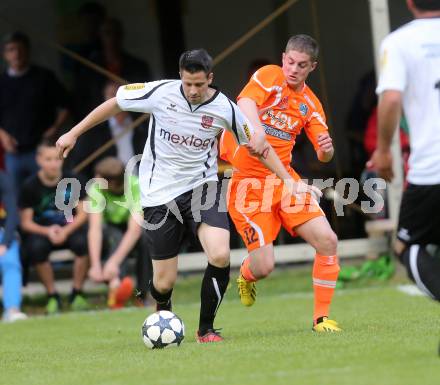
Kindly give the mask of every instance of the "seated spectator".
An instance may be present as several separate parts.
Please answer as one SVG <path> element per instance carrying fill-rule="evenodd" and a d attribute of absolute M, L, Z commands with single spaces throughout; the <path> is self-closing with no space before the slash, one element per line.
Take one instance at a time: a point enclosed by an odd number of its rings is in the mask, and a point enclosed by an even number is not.
<path fill-rule="evenodd" d="M 145 247 L 141 225 L 143 218 L 140 197 L 139 182 L 137 176 L 128 176 L 128 183 L 129 192 L 124 194 L 124 165 L 118 158 L 108 157 L 99 162 L 96 166 L 96 176 L 102 178 L 108 182 L 108 188 L 104 188 L 97 183 L 94 184 L 89 192 L 90 207 L 89 222 L 88 242 L 91 265 L 89 272 L 89 277 L 96 282 L 107 282 L 109 286 L 108 303 L 109 308 L 122 308 L 131 296 L 133 289 L 132 281 L 127 275 L 125 259 L 130 255 L 136 254 L 137 285 L 141 294 L 141 300 L 145 300 L 148 283 L 151 276 L 151 261 Z"/>
<path fill-rule="evenodd" d="M 49 315 L 59 312 L 61 308 L 60 297 L 56 290 L 53 270 L 48 256 L 53 250 L 64 249 L 70 249 L 75 255 L 73 270 L 73 287 L 69 300 L 72 310 L 84 310 L 88 308 L 88 304 L 82 293 L 83 284 L 87 273 L 88 264 L 87 253 L 87 231 L 86 227 L 87 215 L 83 208 L 83 188 L 79 194 L 79 202 L 73 214 L 73 219 L 68 223 L 64 213 L 56 206 L 56 195 L 58 183 L 64 178 L 74 178 L 73 174 L 62 172 L 63 161 L 59 157 L 54 141 L 45 140 L 37 147 L 37 163 L 40 168 L 37 174 L 31 177 L 23 184 L 19 202 L 22 229 L 24 234 L 23 245 L 24 254 L 35 266 L 38 274 L 47 291 L 48 299 L 46 310 Z M 62 193 L 67 202 L 75 193 L 70 183 Z"/>
<path fill-rule="evenodd" d="M 26 319 L 27 315 L 20 311 L 21 301 L 21 297 L 22 277 L 18 243 L 15 234 L 18 223 L 18 216 L 14 191 L 9 176 L 0 170 L 0 200 L 3 206 L 1 215 L 2 227 L 0 231 L 0 271 L 2 279 L 3 289 L 3 322 L 13 322 Z"/>
<path fill-rule="evenodd" d="M 6 153 L 5 160 L 6 170 L 13 178 L 15 189 L 19 191 L 20 183 L 27 177 L 36 173 L 38 169 L 35 159 L 35 151 L 38 144 L 43 138 L 55 135 L 68 117 L 66 92 L 57 79 L 52 71 L 30 64 L 30 45 L 28 37 L 22 33 L 16 32 L 5 37 L 3 44 L 3 54 L 7 67 L 5 72 L 0 75 L 0 142 Z"/>

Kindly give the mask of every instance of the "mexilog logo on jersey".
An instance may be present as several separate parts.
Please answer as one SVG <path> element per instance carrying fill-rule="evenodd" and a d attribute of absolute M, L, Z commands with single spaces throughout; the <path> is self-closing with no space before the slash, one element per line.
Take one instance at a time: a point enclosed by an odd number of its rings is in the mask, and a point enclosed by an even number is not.
<path fill-rule="evenodd" d="M 180 135 L 178 134 L 172 133 L 162 128 L 160 130 L 160 136 L 167 141 L 174 144 L 178 144 L 196 148 L 206 149 L 215 138 L 208 138 L 204 140 L 193 135 L 189 136 Z"/>
<path fill-rule="evenodd" d="M 212 127 L 213 122 L 214 118 L 210 116 L 206 115 L 203 115 L 202 118 L 201 126 L 206 129 Z"/>

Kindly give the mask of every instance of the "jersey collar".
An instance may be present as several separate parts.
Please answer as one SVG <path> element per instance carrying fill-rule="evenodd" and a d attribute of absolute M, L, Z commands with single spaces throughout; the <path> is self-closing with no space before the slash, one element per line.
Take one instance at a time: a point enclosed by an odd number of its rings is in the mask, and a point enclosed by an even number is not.
<path fill-rule="evenodd" d="M 194 112 L 201 107 L 210 103 L 215 100 L 218 95 L 219 95 L 220 91 L 217 86 L 215 86 L 211 85 L 210 88 L 212 88 L 216 90 L 216 91 L 211 98 L 210 98 L 204 102 L 196 106 L 194 110 L 193 109 L 193 105 L 191 105 L 184 95 L 183 87 L 181 84 L 180 89 L 180 91 L 183 97 L 186 101 L 192 113 L 193 112 Z"/>

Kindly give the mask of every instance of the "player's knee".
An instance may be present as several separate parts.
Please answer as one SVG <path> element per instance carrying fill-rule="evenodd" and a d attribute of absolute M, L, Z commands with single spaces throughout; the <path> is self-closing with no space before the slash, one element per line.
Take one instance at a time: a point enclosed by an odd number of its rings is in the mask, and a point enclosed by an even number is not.
<path fill-rule="evenodd" d="M 274 269 L 274 261 L 271 259 L 267 259 L 263 260 L 259 267 L 259 273 L 260 278 L 264 278 L 270 275 Z"/>
<path fill-rule="evenodd" d="M 154 279 L 154 286 L 156 290 L 160 293 L 165 293 L 173 289 L 176 279 L 175 277 L 169 276 L 168 277 L 164 276 L 163 277 L 157 278 Z"/>
<path fill-rule="evenodd" d="M 161 270 L 159 271 L 155 271 L 153 276 L 153 280 L 154 286 L 157 290 L 158 291 L 162 293 L 166 292 L 172 289 L 177 279 L 177 272 L 173 271 L 165 270 Z"/>
<path fill-rule="evenodd" d="M 217 267 L 225 267 L 229 265 L 230 261 L 230 251 L 229 247 L 226 247 L 219 249 L 209 255 L 209 263 Z"/>
<path fill-rule="evenodd" d="M 337 245 L 338 239 L 336 234 L 331 230 L 330 230 L 323 234 L 322 233 L 318 246 L 317 251 L 319 254 L 326 255 L 335 255 L 337 251 Z"/>
<path fill-rule="evenodd" d="M 422 292 L 424 292 L 435 300 L 440 301 L 440 284 L 438 277 L 440 274 L 440 261 L 438 257 L 428 252 L 424 246 L 415 244 L 404 249 L 399 257 L 401 261 L 405 266 L 407 270 L 408 277 L 413 280 Z"/>

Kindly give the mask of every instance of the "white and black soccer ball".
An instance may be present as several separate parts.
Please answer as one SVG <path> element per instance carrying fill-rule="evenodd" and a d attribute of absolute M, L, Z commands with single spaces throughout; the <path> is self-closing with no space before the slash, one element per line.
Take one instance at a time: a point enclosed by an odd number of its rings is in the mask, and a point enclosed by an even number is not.
<path fill-rule="evenodd" d="M 181 319 L 172 312 L 163 310 L 152 314 L 146 318 L 142 326 L 141 332 L 143 341 L 146 346 L 151 349 L 159 349 L 174 346 L 179 346 L 184 338 L 184 325 Z"/>

